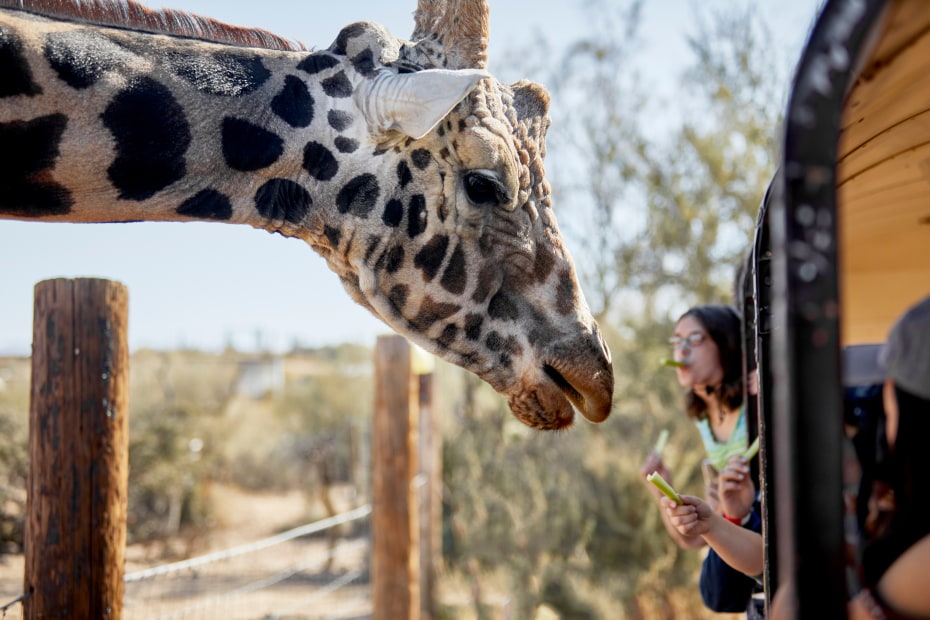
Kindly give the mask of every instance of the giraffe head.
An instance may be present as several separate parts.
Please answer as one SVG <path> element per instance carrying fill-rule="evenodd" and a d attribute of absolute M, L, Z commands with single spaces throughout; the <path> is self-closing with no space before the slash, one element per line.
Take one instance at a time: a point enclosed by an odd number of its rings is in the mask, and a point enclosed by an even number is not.
<path fill-rule="evenodd" d="M 444 359 L 477 374 L 507 398 L 514 415 L 532 428 L 555 429 L 571 424 L 576 409 L 593 422 L 605 420 L 611 409 L 613 378 L 609 352 L 588 309 L 554 216 L 543 168 L 549 100 L 544 88 L 532 83 L 501 84 L 487 73 L 488 7 L 480 0 L 420 0 L 411 41 L 397 39 L 380 26 L 361 22 L 344 28 L 330 48 L 312 53 L 260 31 L 243 31 L 177 11 L 153 11 L 127 0 L 0 0 L 0 77 L 0 132 L 0 154 L 9 154 L 0 177 L 0 217 L 86 222 L 207 220 L 246 223 L 306 240 L 327 260 L 353 298 L 401 334 Z"/>
<path fill-rule="evenodd" d="M 605 420 L 611 408 L 613 377 L 609 351 L 587 306 L 553 212 L 543 165 L 549 98 L 542 86 L 526 81 L 503 85 L 485 72 L 489 13 L 485 3 L 471 0 L 423 1 L 417 11 L 412 41 L 399 41 L 374 24 L 355 24 L 344 29 L 330 49 L 358 70 L 353 99 L 366 123 L 361 140 L 377 153 L 378 172 L 351 172 L 351 195 L 336 208 L 357 221 L 328 237 L 319 249 L 340 276 L 349 293 L 400 334 L 444 359 L 475 373 L 506 397 L 515 416 L 530 427 L 556 430 L 572 423 L 574 408 L 594 423 Z"/>

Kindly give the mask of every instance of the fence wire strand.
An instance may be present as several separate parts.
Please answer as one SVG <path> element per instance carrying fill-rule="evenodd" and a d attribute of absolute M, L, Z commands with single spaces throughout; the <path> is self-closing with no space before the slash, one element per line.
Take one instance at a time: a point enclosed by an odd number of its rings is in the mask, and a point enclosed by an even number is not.
<path fill-rule="evenodd" d="M 309 568 L 326 560 L 334 558 L 342 552 L 367 545 L 366 541 L 354 541 L 356 542 L 342 544 L 327 553 L 318 555 L 266 578 L 248 583 L 228 591 L 211 596 L 189 606 L 168 614 L 158 616 L 153 620 L 171 620 L 182 617 L 209 607 L 213 607 L 236 598 L 268 588 L 305 571 Z M 315 591 L 304 600 L 308 601 L 321 597 L 358 578 L 363 573 L 359 568 L 332 581 L 325 586 Z M 303 602 L 290 609 L 295 610 L 304 606 Z"/>
<path fill-rule="evenodd" d="M 266 616 L 266 620 L 280 620 L 284 617 L 292 614 L 305 607 L 309 604 L 338 589 L 360 578 L 363 574 L 362 569 L 355 569 L 336 579 L 305 597 L 301 599 L 298 603 L 288 607 L 277 613 Z"/>
<path fill-rule="evenodd" d="M 356 509 L 319 521 L 292 529 L 286 532 L 251 543 L 177 562 L 158 566 L 128 574 L 123 578 L 126 583 L 143 580 L 156 576 L 165 575 L 256 552 L 301 537 L 315 533 L 368 516 L 371 512 L 371 506 L 367 504 Z"/>
<path fill-rule="evenodd" d="M 5 604 L 0 607 L 0 620 L 6 620 L 8 610 L 17 605 L 22 605 L 26 599 L 28 599 L 31 593 L 23 593 L 14 599 Z"/>

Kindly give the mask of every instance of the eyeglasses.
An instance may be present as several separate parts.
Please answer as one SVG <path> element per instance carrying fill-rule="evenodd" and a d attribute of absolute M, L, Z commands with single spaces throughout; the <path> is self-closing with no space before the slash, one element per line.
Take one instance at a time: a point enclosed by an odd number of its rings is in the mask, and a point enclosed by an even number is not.
<path fill-rule="evenodd" d="M 669 339 L 669 344 L 675 349 L 679 349 L 684 347 L 691 348 L 695 348 L 701 345 L 707 338 L 706 334 L 699 332 L 693 332 L 684 337 L 675 336 Z"/>

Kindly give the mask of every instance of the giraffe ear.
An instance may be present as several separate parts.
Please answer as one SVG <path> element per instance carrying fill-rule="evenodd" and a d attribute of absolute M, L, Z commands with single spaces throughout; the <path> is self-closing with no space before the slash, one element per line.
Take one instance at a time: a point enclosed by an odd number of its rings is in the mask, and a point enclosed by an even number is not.
<path fill-rule="evenodd" d="M 356 101 L 373 133 L 396 131 L 415 139 L 424 137 L 466 96 L 471 92 L 480 80 L 489 77 L 488 72 L 473 69 L 457 70 L 430 69 L 411 73 L 399 74 L 383 71 L 356 91 Z"/>

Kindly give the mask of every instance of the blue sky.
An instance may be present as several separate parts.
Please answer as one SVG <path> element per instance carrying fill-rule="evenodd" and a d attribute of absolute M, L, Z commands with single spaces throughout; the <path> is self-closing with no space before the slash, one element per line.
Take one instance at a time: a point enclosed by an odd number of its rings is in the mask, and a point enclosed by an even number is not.
<path fill-rule="evenodd" d="M 390 330 L 349 298 L 321 258 L 302 242 L 245 227 L 225 224 L 55 224 L 0 221 L 0 354 L 28 354 L 31 344 L 33 288 L 37 282 L 54 277 L 99 277 L 117 280 L 128 286 L 130 299 L 129 336 L 131 349 L 188 346 L 216 350 L 229 343 L 246 350 L 260 346 L 283 350 L 296 343 L 312 346 L 350 342 L 372 345 L 377 336 Z M 260 27 L 320 49 L 329 45 L 343 26 L 355 21 L 379 22 L 397 36 L 408 37 L 412 31 L 415 0 L 343 0 L 338 2 L 275 0 L 248 3 L 228 0 L 148 1 L 149 6 L 165 5 L 213 17 L 241 26 Z M 516 74 L 497 64 L 508 48 L 526 45 L 537 32 L 557 46 L 567 44 L 585 33 L 580 0 L 491 0 L 490 70 L 504 81 L 537 76 Z M 688 0 L 645 0 L 643 13 L 641 67 L 659 92 L 670 97 L 688 56 L 685 37 L 691 30 L 694 3 Z M 798 57 L 820 1 L 816 0 L 756 0 L 756 5 L 771 28 L 774 41 L 793 61 Z M 731 7 L 732 0 L 704 0 L 703 5 Z"/>

